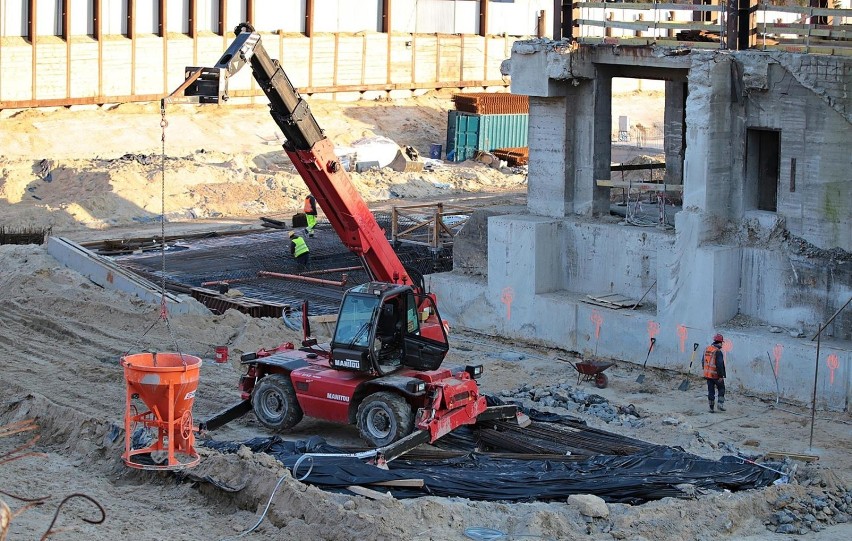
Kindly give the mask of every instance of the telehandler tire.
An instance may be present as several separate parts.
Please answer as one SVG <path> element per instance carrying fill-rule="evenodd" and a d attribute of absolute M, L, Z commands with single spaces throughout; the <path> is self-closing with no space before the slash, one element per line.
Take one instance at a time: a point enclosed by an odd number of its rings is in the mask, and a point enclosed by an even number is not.
<path fill-rule="evenodd" d="M 281 374 L 272 374 L 264 377 L 259 380 L 252 395 L 252 408 L 258 420 L 266 427 L 275 430 L 285 430 L 293 427 L 300 422 L 303 417 L 303 412 L 298 402 L 292 383 L 287 375 Z"/>
<path fill-rule="evenodd" d="M 357 424 L 361 437 L 373 447 L 382 447 L 394 442 L 410 434 L 414 427 L 414 416 L 410 406 L 403 397 L 391 392 L 378 392 L 366 397 L 363 402 L 359 405 L 357 415 Z"/>

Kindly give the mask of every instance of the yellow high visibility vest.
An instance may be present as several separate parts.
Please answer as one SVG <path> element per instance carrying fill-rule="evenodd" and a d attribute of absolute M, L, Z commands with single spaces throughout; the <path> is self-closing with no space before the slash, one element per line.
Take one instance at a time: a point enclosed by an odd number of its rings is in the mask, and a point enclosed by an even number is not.
<path fill-rule="evenodd" d="M 309 252 L 309 249 L 305 241 L 300 237 L 295 237 L 290 241 L 295 244 L 294 257 L 298 257 Z"/>

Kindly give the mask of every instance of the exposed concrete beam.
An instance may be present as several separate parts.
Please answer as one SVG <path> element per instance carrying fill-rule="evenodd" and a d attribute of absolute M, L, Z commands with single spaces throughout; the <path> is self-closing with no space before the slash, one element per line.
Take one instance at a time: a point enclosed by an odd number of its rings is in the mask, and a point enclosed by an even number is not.
<path fill-rule="evenodd" d="M 152 304 L 158 304 L 161 300 L 161 292 L 159 287 L 151 282 L 132 273 L 116 264 L 112 261 L 96 254 L 67 239 L 56 237 L 49 237 L 47 245 L 47 252 L 63 265 L 86 277 L 99 286 L 108 289 L 126 292 Z M 205 311 L 198 302 L 193 299 L 186 300 L 167 292 L 165 296 L 170 311 L 174 313 L 197 313 Z"/>

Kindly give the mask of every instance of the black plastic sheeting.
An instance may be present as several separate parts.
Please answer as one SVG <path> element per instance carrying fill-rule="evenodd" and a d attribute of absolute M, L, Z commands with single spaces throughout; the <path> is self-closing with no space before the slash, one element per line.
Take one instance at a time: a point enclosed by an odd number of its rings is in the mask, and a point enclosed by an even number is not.
<path fill-rule="evenodd" d="M 401 458 L 391 462 L 388 470 L 381 469 L 356 458 L 316 456 L 303 460 L 294 473 L 293 468 L 304 453 L 342 453 L 317 436 L 306 441 L 288 442 L 277 437 L 257 438 L 242 443 L 228 442 L 207 442 L 202 445 L 226 452 L 236 452 L 240 445 L 245 445 L 255 452 L 264 452 L 275 457 L 293 472 L 294 477 L 327 490 L 341 490 L 350 485 L 367 485 L 378 482 L 405 479 L 424 479 L 423 489 L 390 489 L 395 498 L 408 498 L 428 495 L 498 501 L 538 501 L 561 500 L 573 494 L 594 494 L 609 502 L 637 504 L 666 497 L 687 497 L 676 485 L 687 483 L 700 489 L 736 491 L 767 486 L 777 479 L 778 475 L 766 469 L 747 463 L 733 456 L 727 456 L 718 461 L 703 458 L 673 447 L 653 446 L 638 453 L 626 456 L 598 456 L 579 462 L 534 461 L 496 458 L 474 453 L 459 458 L 425 461 L 408 461 Z"/>

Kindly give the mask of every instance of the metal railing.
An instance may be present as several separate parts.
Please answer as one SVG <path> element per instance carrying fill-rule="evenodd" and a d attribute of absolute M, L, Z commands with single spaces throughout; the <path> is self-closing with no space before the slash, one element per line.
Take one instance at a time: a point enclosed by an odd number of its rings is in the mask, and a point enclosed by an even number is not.
<path fill-rule="evenodd" d="M 766 2 L 754 2 L 750 8 L 729 11 L 722 5 L 701 5 L 654 2 L 613 2 L 582 1 L 573 3 L 574 38 L 580 43 L 626 45 L 651 45 L 688 46 L 692 48 L 771 49 L 799 52 L 840 55 L 852 55 L 852 9 L 842 9 L 771 5 Z"/>

